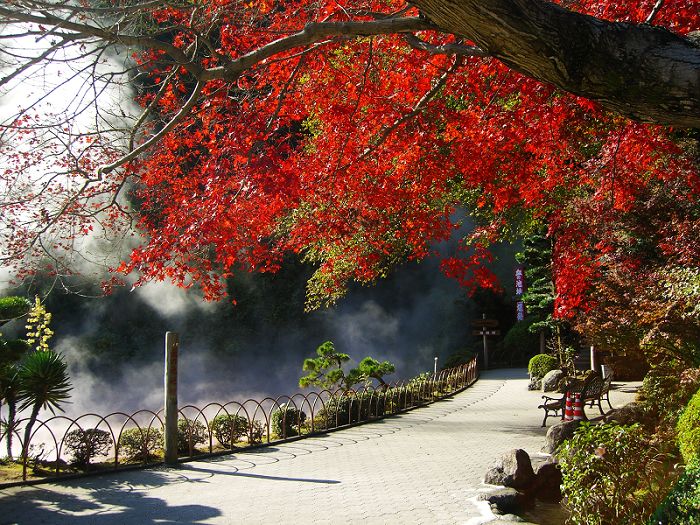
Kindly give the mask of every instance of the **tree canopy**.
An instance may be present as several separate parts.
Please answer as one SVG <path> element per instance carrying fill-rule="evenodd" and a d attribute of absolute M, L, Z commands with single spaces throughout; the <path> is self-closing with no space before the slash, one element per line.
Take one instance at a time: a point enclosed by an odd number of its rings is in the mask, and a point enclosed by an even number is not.
<path fill-rule="evenodd" d="M 457 226 L 456 208 L 473 209 L 481 226 L 463 243 L 462 253 L 443 260 L 443 271 L 466 285 L 497 286 L 483 263 L 489 262 L 488 244 L 505 236 L 532 231 L 545 222 L 554 241 L 554 276 L 558 316 L 589 307 L 588 285 L 599 274 L 612 247 L 607 239 L 590 236 L 589 225 L 614 221 L 636 205 L 650 182 L 680 182 L 676 197 L 695 203 L 698 183 L 696 132 L 682 128 L 700 128 L 700 49 L 691 36 L 700 26 L 700 14 L 688 0 L 636 0 L 622 4 L 601 0 L 549 2 L 517 0 L 387 1 L 244 1 L 9 0 L 0 5 L 2 69 L 0 83 L 11 95 L 54 62 L 71 66 L 57 79 L 46 79 L 52 112 L 38 101 L 26 102 L 4 125 L 0 145 L 5 167 L 2 178 L 2 231 L 5 263 L 13 263 L 22 277 L 49 261 L 54 273 L 72 272 L 66 261 L 79 240 L 98 231 L 121 232 L 136 224 L 144 239 L 117 270 L 138 273 L 139 282 L 167 278 L 182 286 L 199 285 L 210 299 L 224 295 L 224 279 L 239 270 L 276 271 L 287 254 L 294 253 L 318 267 L 308 286 L 310 308 L 339 298 L 350 281 L 373 282 L 402 261 L 426 257 L 434 242 L 450 237 Z M 105 105 L 103 97 L 132 92 L 139 111 Z M 49 94 L 72 82 L 79 86 L 63 112 Z M 664 250 L 679 249 L 678 230 L 658 239 Z"/>

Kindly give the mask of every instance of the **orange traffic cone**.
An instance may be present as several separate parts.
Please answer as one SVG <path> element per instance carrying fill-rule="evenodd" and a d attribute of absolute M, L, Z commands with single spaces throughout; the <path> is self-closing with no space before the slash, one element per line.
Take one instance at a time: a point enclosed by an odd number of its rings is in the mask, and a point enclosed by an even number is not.
<path fill-rule="evenodd" d="M 573 420 L 583 420 L 583 410 L 581 397 L 581 393 L 575 393 L 573 401 Z"/>
<path fill-rule="evenodd" d="M 571 421 L 573 418 L 573 414 L 572 397 L 570 393 L 571 392 L 566 392 L 566 396 L 565 409 L 563 419 L 565 421 Z"/>

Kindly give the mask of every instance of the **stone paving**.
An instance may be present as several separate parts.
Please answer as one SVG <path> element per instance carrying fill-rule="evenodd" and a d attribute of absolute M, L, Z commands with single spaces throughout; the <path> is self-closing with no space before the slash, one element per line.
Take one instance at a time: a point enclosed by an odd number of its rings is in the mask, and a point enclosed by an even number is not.
<path fill-rule="evenodd" d="M 523 448 L 536 457 L 543 444 L 546 428 L 541 428 L 542 411 L 537 409 L 541 393 L 526 391 L 527 375 L 524 369 L 487 371 L 473 386 L 457 396 L 402 415 L 313 438 L 237 454 L 183 464 L 177 468 L 157 468 L 0 491 L 0 524 L 164 524 L 187 523 L 260 525 L 295 524 L 454 524 L 477 525 L 494 519 L 486 504 L 475 500 L 479 492 L 485 490 L 483 475 L 498 456 L 512 448 Z M 632 400 L 633 393 L 622 388 L 611 394 L 614 407 Z"/>

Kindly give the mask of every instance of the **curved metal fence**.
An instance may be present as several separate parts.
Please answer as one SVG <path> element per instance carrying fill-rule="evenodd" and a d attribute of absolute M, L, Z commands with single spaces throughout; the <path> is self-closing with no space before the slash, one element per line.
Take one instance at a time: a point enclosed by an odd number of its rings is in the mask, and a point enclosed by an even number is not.
<path fill-rule="evenodd" d="M 365 387 L 357 390 L 309 392 L 260 400 L 231 401 L 224 403 L 210 403 L 202 407 L 186 405 L 179 408 L 178 431 L 178 458 L 184 460 L 285 441 L 349 426 L 403 412 L 449 396 L 466 388 L 475 382 L 478 376 L 476 358 L 468 363 L 441 372 L 391 384 L 384 388 Z M 0 433 L 0 447 L 8 446 L 8 432 L 12 443 L 8 450 L 22 450 L 16 461 L 4 460 L 5 465 L 15 465 L 15 478 L 0 479 L 1 485 L 155 464 L 163 462 L 163 435 L 164 415 L 161 411 L 140 410 L 133 413 L 115 412 L 105 415 L 90 413 L 74 418 L 58 415 L 35 422 L 25 447 L 24 434 L 29 418 L 18 418 L 11 428 L 4 421 Z"/>

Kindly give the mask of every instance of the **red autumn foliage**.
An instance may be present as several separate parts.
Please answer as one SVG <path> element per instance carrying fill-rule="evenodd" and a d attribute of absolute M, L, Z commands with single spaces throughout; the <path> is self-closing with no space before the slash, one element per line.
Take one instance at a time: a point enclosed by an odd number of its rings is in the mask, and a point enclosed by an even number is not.
<path fill-rule="evenodd" d="M 139 180 L 134 193 L 139 205 L 139 227 L 147 239 L 119 269 L 138 272 L 139 282 L 167 278 L 182 286 L 199 285 L 210 299 L 224 295 L 223 279 L 238 270 L 276 271 L 287 253 L 295 253 L 319 266 L 310 284 L 311 299 L 337 298 L 350 280 L 366 283 L 377 279 L 403 260 L 425 258 L 434 242 L 449 238 L 458 225 L 454 212 L 460 206 L 475 209 L 484 224 L 472 240 L 474 254 L 462 259 L 451 257 L 443 261 L 443 271 L 467 287 L 496 285 L 492 274 L 482 268 L 489 257 L 482 246 L 485 230 L 489 241 L 530 221 L 546 221 L 555 240 L 556 314 L 566 317 L 591 307 L 589 288 L 599 276 L 611 247 L 590 231 L 636 207 L 650 182 L 683 180 L 690 189 L 682 198 L 697 199 L 698 171 L 671 130 L 629 121 L 605 111 L 595 104 L 525 77 L 488 58 L 447 56 L 414 49 L 401 34 L 351 39 L 339 39 L 270 56 L 231 82 L 216 80 L 206 83 L 190 112 L 161 140 L 156 150 L 95 186 L 89 205 L 111 210 L 117 222 L 121 214 L 107 204 L 126 179 Z M 313 21 L 360 20 L 403 9 L 402 2 L 325 1 L 259 2 L 216 0 L 196 7 L 166 8 L 150 12 L 154 21 L 167 28 L 174 45 L 183 49 L 194 44 L 194 34 L 212 33 L 204 64 L 225 67 L 228 59 L 242 57 Z M 154 104 L 160 117 L 149 124 L 155 130 L 169 120 L 195 91 L 185 67 L 170 67 L 158 52 L 144 52 L 137 57 L 140 68 L 155 87 L 137 97 L 142 106 Z M 585 0 L 560 4 L 606 19 L 643 23 L 656 3 L 651 0 L 620 2 Z M 700 28 L 700 14 L 688 0 L 666 2 L 653 21 L 681 34 Z M 668 252 L 678 251 L 685 223 L 658 240 Z M 453 35 L 424 32 L 419 37 L 435 46 L 459 42 Z M 33 238 L 17 222 L 16 252 Z M 90 227 L 91 215 L 77 213 L 72 220 L 82 228 Z M 85 156 L 83 170 L 93 172 L 95 159 Z M 18 157 L 10 172 L 21 171 L 26 160 Z M 114 152 L 102 150 L 101 162 L 113 160 Z M 33 227 L 43 223 L 39 211 Z M 208 29 L 216 18 L 216 32 Z"/>

